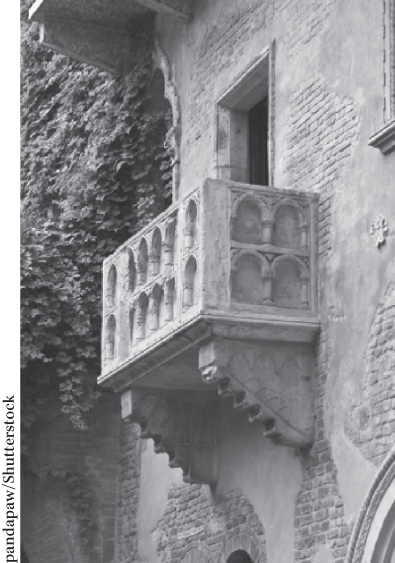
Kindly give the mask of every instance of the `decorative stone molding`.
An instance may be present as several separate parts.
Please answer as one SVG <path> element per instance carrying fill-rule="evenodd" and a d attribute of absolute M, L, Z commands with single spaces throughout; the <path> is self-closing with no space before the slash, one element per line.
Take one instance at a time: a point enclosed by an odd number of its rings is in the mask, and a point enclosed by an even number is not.
<path fill-rule="evenodd" d="M 313 443 L 314 418 L 311 382 L 314 371 L 313 353 L 309 346 L 251 344 L 217 339 L 199 348 L 199 366 L 205 383 L 217 383 L 219 396 L 223 397 L 232 396 L 235 410 L 248 410 L 250 422 L 261 421 L 263 428 L 263 434 L 276 444 L 295 447 L 305 447 Z"/>
<path fill-rule="evenodd" d="M 382 0 L 383 12 L 383 67 L 382 71 L 383 97 L 383 124 L 378 131 L 371 136 L 369 140 L 369 145 L 379 149 L 383 154 L 387 154 L 395 149 L 395 46 L 395 0 Z"/>
<path fill-rule="evenodd" d="M 372 222 L 371 228 L 370 230 L 370 234 L 374 241 L 375 245 L 379 248 L 386 243 L 386 237 L 388 234 L 388 226 L 387 222 L 385 218 L 382 214 L 379 214 L 376 220 Z"/>
<path fill-rule="evenodd" d="M 163 392 L 138 389 L 124 393 L 122 414 L 124 418 L 130 417 L 131 421 L 138 423 L 141 428 L 141 437 L 146 439 L 153 438 L 155 453 L 167 453 L 169 457 L 169 467 L 182 469 L 184 482 L 212 484 L 216 482 L 217 468 L 217 427 L 216 422 L 217 410 L 215 401 L 205 399 L 197 400 L 197 393 Z"/>
<path fill-rule="evenodd" d="M 181 123 L 180 99 L 175 85 L 170 63 L 165 53 L 156 38 L 153 56 L 154 63 L 162 72 L 164 79 L 164 95 L 171 105 L 173 121 L 173 126 L 168 132 L 165 139 L 165 148 L 170 149 L 172 156 L 172 182 L 173 202 L 179 199 L 180 168 Z"/>
<path fill-rule="evenodd" d="M 352 533 L 347 556 L 347 563 L 363 563 L 368 562 L 381 563 L 392 560 L 390 549 L 394 550 L 395 527 L 395 448 L 393 448 L 382 464 L 364 500 Z"/>

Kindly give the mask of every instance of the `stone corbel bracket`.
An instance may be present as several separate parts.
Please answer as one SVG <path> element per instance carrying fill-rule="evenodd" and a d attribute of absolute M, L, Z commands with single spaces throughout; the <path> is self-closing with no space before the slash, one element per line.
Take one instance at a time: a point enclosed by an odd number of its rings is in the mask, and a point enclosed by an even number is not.
<path fill-rule="evenodd" d="M 196 393 L 184 391 L 180 392 L 172 391 L 171 393 L 164 391 L 134 389 L 126 391 L 122 396 L 122 417 L 130 420 L 139 424 L 141 428 L 141 437 L 145 439 L 153 438 L 155 453 L 167 453 L 169 457 L 169 467 L 182 469 L 184 482 L 199 484 L 215 484 L 217 477 L 217 409 L 215 400 L 196 400 Z"/>
<path fill-rule="evenodd" d="M 200 347 L 199 358 L 199 366 L 203 379 L 207 383 L 217 383 L 219 396 L 223 397 L 232 396 L 235 410 L 249 410 L 249 422 L 260 421 L 263 426 L 263 434 L 277 445 L 303 448 L 311 445 L 314 438 L 314 418 L 311 382 L 314 370 L 314 360 L 310 345 L 286 343 L 273 343 L 251 344 L 235 341 L 217 339 Z"/>

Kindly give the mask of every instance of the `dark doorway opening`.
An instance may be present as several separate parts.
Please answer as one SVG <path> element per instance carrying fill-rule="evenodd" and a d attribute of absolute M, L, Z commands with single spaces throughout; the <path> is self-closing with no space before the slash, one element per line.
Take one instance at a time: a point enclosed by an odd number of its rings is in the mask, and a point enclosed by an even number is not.
<path fill-rule="evenodd" d="M 266 97 L 248 111 L 249 139 L 249 183 L 256 185 L 268 185 L 269 181 L 268 166 L 268 99 Z"/>
<path fill-rule="evenodd" d="M 249 555 L 246 551 L 242 550 L 237 550 L 231 554 L 227 560 L 227 563 L 252 563 L 252 561 Z"/>

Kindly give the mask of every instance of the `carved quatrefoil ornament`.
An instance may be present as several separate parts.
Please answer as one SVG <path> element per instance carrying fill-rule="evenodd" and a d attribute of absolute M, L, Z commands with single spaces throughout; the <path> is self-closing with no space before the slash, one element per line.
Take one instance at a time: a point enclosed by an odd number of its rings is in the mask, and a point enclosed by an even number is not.
<path fill-rule="evenodd" d="M 371 228 L 370 230 L 370 234 L 374 241 L 376 246 L 379 248 L 386 243 L 386 237 L 388 234 L 388 226 L 387 222 L 385 218 L 382 214 L 379 214 L 376 220 L 372 222 Z"/>

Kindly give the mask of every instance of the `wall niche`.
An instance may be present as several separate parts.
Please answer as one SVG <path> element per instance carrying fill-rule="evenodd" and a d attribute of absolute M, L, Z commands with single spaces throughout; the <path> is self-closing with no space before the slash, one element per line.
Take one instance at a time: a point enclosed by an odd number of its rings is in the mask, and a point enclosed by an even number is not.
<path fill-rule="evenodd" d="M 237 242 L 252 244 L 261 244 L 262 240 L 262 236 L 261 232 L 262 228 L 261 213 L 260 207 L 248 197 L 239 203 L 236 214 L 233 218 L 232 229 L 232 239 Z"/>
<path fill-rule="evenodd" d="M 252 254 L 245 254 L 239 257 L 232 268 L 232 297 L 239 301 L 250 303 L 262 304 L 264 296 L 263 290 L 262 269 L 262 264 L 259 256 Z"/>

